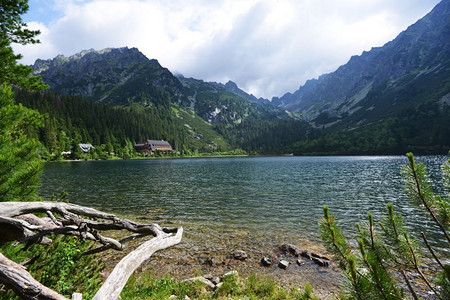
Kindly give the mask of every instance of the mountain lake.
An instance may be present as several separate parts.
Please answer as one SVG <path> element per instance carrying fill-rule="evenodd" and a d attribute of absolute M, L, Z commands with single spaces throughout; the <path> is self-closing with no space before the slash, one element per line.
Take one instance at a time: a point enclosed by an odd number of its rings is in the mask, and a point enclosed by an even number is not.
<path fill-rule="evenodd" d="M 286 273 L 273 266 L 269 272 L 258 263 L 263 256 L 279 257 L 279 245 L 286 243 L 297 245 L 301 249 L 325 253 L 320 241 L 318 221 L 323 215 L 322 205 L 328 205 L 343 228 L 345 235 L 352 236 L 356 230 L 355 222 L 367 220 L 367 212 L 372 212 L 377 222 L 386 211 L 386 203 L 394 203 L 394 210 L 402 215 L 407 226 L 416 237 L 420 237 L 420 231 L 425 231 L 434 245 L 442 251 L 437 228 L 423 209 L 406 197 L 400 168 L 408 163 L 406 156 L 303 157 L 281 156 L 277 157 L 242 157 L 127 160 L 66 162 L 51 162 L 45 164 L 40 195 L 46 198 L 64 191 L 68 192 L 67 200 L 73 203 L 89 206 L 147 223 L 156 223 L 168 227 L 184 226 L 183 241 L 176 247 L 162 251 L 145 268 L 154 268 L 158 274 L 170 274 L 176 277 L 186 277 L 193 272 L 225 272 L 233 269 L 258 270 L 288 284 L 301 284 L 305 282 L 329 282 L 328 290 L 338 289 L 339 275 L 336 270 L 320 271 L 316 266 L 305 266 L 301 277 L 293 267 Z M 443 193 L 441 167 L 447 156 L 418 156 L 415 161 L 425 163 L 437 192 Z M 236 262 L 229 255 L 235 250 L 245 250 L 250 258 L 245 262 Z"/>

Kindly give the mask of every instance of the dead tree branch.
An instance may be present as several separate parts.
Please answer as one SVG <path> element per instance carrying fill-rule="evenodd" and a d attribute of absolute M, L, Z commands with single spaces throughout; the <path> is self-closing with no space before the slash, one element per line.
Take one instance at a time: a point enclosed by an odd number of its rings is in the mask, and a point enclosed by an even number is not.
<path fill-rule="evenodd" d="M 118 250 L 124 250 L 124 243 L 130 240 L 150 235 L 154 237 L 145 242 L 122 259 L 115 267 L 103 285 L 93 299 L 117 299 L 131 274 L 146 260 L 157 251 L 176 245 L 181 241 L 183 228 L 163 228 L 156 224 L 142 224 L 91 208 L 68 203 L 54 202 L 0 202 L 0 245 L 12 241 L 19 243 L 37 243 L 50 241 L 46 236 L 58 234 L 78 236 L 83 239 L 91 240 L 103 245 L 95 249 L 86 252 L 85 254 L 97 253 L 112 248 Z M 37 282 L 26 270 L 23 266 L 16 264 L 0 254 L 0 282 L 13 290 L 24 299 L 67 299 Z M 108 237 L 100 233 L 111 230 L 127 230 L 133 234 L 119 240 Z M 35 215 L 37 213 L 44 213 L 47 217 L 40 218 Z"/>

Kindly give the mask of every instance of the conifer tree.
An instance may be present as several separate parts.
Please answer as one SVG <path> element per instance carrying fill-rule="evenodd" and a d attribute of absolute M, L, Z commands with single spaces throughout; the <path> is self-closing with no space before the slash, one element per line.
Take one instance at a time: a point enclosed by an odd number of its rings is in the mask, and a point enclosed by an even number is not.
<path fill-rule="evenodd" d="M 428 290 L 440 299 L 450 299 L 450 266 L 443 263 L 428 241 L 425 233 L 421 232 L 423 243 L 422 247 L 407 231 L 402 218 L 399 214 L 395 214 L 393 204 L 387 204 L 388 213 L 376 226 L 372 214 L 368 213 L 368 223 L 358 223 L 356 239 L 358 245 L 358 249 L 352 249 L 349 243 L 342 233 L 334 216 L 330 215 L 328 206 L 324 206 L 324 217 L 319 221 L 323 243 L 339 263 L 344 272 L 347 282 L 344 292 L 344 298 L 357 299 L 404 299 L 407 294 L 404 287 L 408 290 L 410 296 L 414 299 L 419 299 L 418 287 L 409 280 L 409 275 L 413 274 L 425 285 Z M 449 212 L 449 205 L 450 163 L 443 164 L 444 194 L 439 196 L 433 192 L 424 164 L 415 164 L 413 153 L 407 153 L 409 164 L 403 168 L 407 195 L 412 199 L 418 201 L 427 211 L 440 230 L 447 250 L 450 249 L 450 240 L 448 240 Z M 429 256 L 434 258 L 438 276 L 434 282 L 427 277 L 422 271 L 423 258 L 425 248 Z"/>
<path fill-rule="evenodd" d="M 21 201 L 32 200 L 36 197 L 39 180 L 42 169 L 42 165 L 39 155 L 40 143 L 36 138 L 32 138 L 33 134 L 33 128 L 43 125 L 42 117 L 38 112 L 14 103 L 14 99 L 11 87 L 4 84 L 0 86 L 0 201 Z"/>
<path fill-rule="evenodd" d="M 20 16 L 28 10 L 27 1 L 19 0 L 6 0 L 0 2 L 0 201 L 21 200 L 30 200 L 36 197 L 39 180 L 42 169 L 42 164 L 38 155 L 40 144 L 33 134 L 36 127 L 42 126 L 43 122 L 42 118 L 38 112 L 24 107 L 15 103 L 11 85 L 24 89 L 39 90 L 47 87 L 38 77 L 32 76 L 32 68 L 16 63 L 22 57 L 13 53 L 11 43 L 29 44 L 39 42 L 34 38 L 40 32 L 27 29 Z"/>
<path fill-rule="evenodd" d="M 0 83 L 14 84 L 16 86 L 32 90 L 38 90 L 45 89 L 47 86 L 41 81 L 40 77 L 32 76 L 32 68 L 18 63 L 17 61 L 21 59 L 22 55 L 14 53 L 10 43 L 18 43 L 24 45 L 29 44 L 40 43 L 35 37 L 40 33 L 38 30 L 31 30 L 27 29 L 27 24 L 23 22 L 21 16 L 28 11 L 28 1 L 20 0 L 2 0 L 0 3 Z"/>

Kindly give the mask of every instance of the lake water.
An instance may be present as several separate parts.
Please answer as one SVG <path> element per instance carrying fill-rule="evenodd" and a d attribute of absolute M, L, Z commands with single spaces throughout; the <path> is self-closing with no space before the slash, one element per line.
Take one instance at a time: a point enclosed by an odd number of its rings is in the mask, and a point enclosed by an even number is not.
<path fill-rule="evenodd" d="M 313 241 L 319 241 L 317 221 L 322 215 L 322 205 L 329 205 L 331 213 L 336 215 L 347 233 L 354 232 L 355 222 L 366 219 L 368 210 L 373 212 L 377 221 L 385 210 L 385 203 L 392 202 L 396 210 L 404 216 L 407 224 L 417 232 L 421 230 L 436 232 L 436 228 L 422 209 L 411 203 L 404 194 L 400 167 L 408 163 L 406 157 L 400 156 L 383 157 L 253 157 L 137 160 L 46 163 L 40 194 L 46 197 L 65 191 L 69 193 L 68 200 L 74 203 L 96 207 L 107 211 L 139 217 L 146 216 L 163 225 L 170 221 L 181 224 L 186 228 L 190 226 L 204 226 L 214 228 L 225 228 L 258 232 L 269 237 L 272 232 L 287 239 L 294 236 Z M 443 156 L 416 157 L 416 161 L 425 162 L 433 178 L 438 182 L 437 189 L 443 190 L 439 169 L 447 157 Z M 440 243 L 435 236 L 434 243 Z"/>

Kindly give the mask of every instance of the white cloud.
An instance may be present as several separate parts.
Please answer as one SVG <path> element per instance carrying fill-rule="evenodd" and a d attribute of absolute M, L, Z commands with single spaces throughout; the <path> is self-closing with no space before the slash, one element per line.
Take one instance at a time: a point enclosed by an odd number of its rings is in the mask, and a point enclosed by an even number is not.
<path fill-rule="evenodd" d="M 351 55 L 356 55 L 375 46 L 381 46 L 429 11 L 439 0 L 266 0 L 221 0 L 217 1 L 201 0 L 94 0 L 88 1 L 32 0 L 29 8 L 36 11 L 28 16 L 35 21 L 29 23 L 30 28 L 39 28 L 42 32 L 39 45 L 15 46 L 15 50 L 24 55 L 23 63 L 32 64 L 36 58 L 48 59 L 60 54 L 68 56 L 83 50 L 93 48 L 98 50 L 109 47 L 136 47 L 148 57 L 158 59 L 162 65 L 175 72 L 201 79 L 225 82 L 231 79 L 246 91 L 268 98 L 296 90 L 306 80 L 334 70 L 349 59 Z M 52 7 L 51 13 L 54 17 L 45 14 L 43 7 Z"/>

